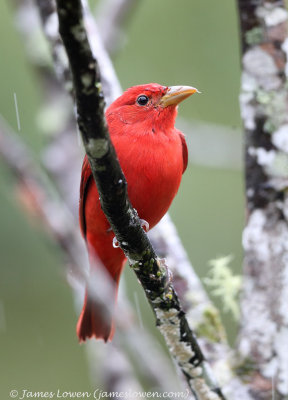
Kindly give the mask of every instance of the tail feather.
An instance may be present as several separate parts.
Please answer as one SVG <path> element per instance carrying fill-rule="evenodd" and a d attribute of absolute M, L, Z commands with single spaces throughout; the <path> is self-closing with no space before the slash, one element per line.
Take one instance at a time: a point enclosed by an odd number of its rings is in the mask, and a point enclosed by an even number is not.
<path fill-rule="evenodd" d="M 88 338 L 94 337 L 98 339 L 102 339 L 106 342 L 112 340 L 114 333 L 114 324 L 113 320 L 112 315 L 104 314 L 103 310 L 99 307 L 102 307 L 94 301 L 90 299 L 88 294 L 86 290 L 84 305 L 77 324 L 77 334 L 80 342 L 84 341 Z"/>
<path fill-rule="evenodd" d="M 118 288 L 120 277 L 125 262 L 122 255 L 122 266 L 121 263 L 117 271 L 114 270 L 112 278 L 115 290 L 114 297 L 112 300 L 112 311 L 110 313 L 103 309 L 103 304 L 99 303 L 90 297 L 89 293 L 86 288 L 85 298 L 83 308 L 78 320 L 76 331 L 80 342 L 82 342 L 89 338 L 95 337 L 97 339 L 102 339 L 106 342 L 112 340 L 115 331 L 114 320 L 113 316 L 116 303 Z"/>

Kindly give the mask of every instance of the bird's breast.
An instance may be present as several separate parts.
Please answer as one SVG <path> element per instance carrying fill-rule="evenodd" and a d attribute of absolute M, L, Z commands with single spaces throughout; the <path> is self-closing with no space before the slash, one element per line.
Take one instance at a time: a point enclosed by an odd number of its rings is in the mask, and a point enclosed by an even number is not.
<path fill-rule="evenodd" d="M 113 142 L 123 171 L 127 181 L 128 187 L 128 194 L 133 207 L 137 210 L 139 217 L 149 222 L 150 229 L 157 223 L 167 211 L 172 201 L 178 190 L 182 176 L 183 166 L 182 146 L 180 137 L 176 131 L 167 136 L 165 133 L 152 134 L 133 137 L 122 136 L 112 137 Z"/>

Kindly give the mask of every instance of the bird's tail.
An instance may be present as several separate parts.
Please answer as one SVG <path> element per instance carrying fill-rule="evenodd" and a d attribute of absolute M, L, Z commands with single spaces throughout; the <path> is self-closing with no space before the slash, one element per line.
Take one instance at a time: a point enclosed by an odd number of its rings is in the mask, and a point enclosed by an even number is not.
<path fill-rule="evenodd" d="M 109 267 L 105 266 L 105 268 L 111 277 L 112 289 L 113 293 L 110 308 L 112 312 L 107 312 L 100 301 L 95 300 L 95 296 L 89 295 L 89 291 L 86 287 L 85 299 L 82 311 L 79 317 L 76 330 L 80 342 L 84 341 L 88 338 L 94 337 L 98 339 L 102 339 L 106 342 L 112 340 L 115 331 L 113 315 L 115 308 L 120 277 L 123 268 L 126 260 L 123 253 L 120 249 L 116 249 L 119 251 L 120 255 L 116 261 L 114 258 L 114 265 Z"/>
<path fill-rule="evenodd" d="M 80 342 L 84 341 L 88 338 L 95 337 L 98 339 L 102 339 L 106 342 L 112 340 L 114 333 L 114 324 L 112 315 L 104 314 L 103 311 L 97 303 L 90 298 L 86 290 L 84 304 L 83 308 L 78 320 L 77 327 L 77 334 Z"/>

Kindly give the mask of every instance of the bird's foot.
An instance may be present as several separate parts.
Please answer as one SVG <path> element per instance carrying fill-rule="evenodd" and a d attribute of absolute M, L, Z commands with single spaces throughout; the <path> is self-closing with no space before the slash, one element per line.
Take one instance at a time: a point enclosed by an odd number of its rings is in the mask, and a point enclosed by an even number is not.
<path fill-rule="evenodd" d="M 143 230 L 147 233 L 149 230 L 149 223 L 145 220 L 144 219 L 140 219 L 140 223 Z"/>
<path fill-rule="evenodd" d="M 119 248 L 120 246 L 120 245 L 116 237 L 116 235 L 113 239 L 112 243 L 114 248 Z"/>

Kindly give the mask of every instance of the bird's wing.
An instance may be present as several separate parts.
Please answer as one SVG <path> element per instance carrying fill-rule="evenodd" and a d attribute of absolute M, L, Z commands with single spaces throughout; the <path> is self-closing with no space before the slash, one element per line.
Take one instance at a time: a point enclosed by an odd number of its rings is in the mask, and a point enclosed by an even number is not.
<path fill-rule="evenodd" d="M 183 165 L 183 169 L 182 173 L 184 173 L 187 167 L 188 161 L 188 150 L 187 145 L 184 134 L 183 133 L 179 131 L 179 135 L 182 143 L 182 147 Z"/>
<path fill-rule="evenodd" d="M 89 162 L 87 156 L 88 155 L 85 155 L 82 166 L 81 176 L 80 189 L 80 195 L 79 214 L 79 218 L 81 231 L 84 237 L 85 239 L 86 237 L 86 229 L 85 208 L 85 203 L 88 191 L 88 188 L 92 181 L 92 174 Z"/>

